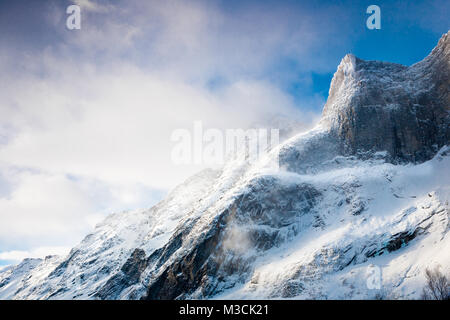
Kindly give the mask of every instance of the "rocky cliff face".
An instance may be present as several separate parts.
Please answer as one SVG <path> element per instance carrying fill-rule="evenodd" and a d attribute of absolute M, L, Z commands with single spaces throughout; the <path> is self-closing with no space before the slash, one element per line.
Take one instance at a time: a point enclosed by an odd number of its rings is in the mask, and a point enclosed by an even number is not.
<path fill-rule="evenodd" d="M 425 281 L 424 270 L 437 264 L 450 274 L 450 224 L 448 203 L 450 198 L 449 101 L 449 36 L 448 32 L 424 61 L 410 67 L 388 63 L 363 61 L 349 54 L 344 58 L 333 79 L 328 100 L 319 126 L 284 142 L 258 163 L 230 162 L 221 170 L 201 172 L 178 187 L 163 201 L 149 210 L 111 215 L 65 257 L 56 257 L 24 263 L 0 273 L 0 299 L 174 299 L 237 298 L 364 299 L 377 297 L 390 298 L 417 298 Z M 381 271 L 380 285 L 377 289 L 367 287 L 367 270 L 374 267 Z M 282 169 L 276 172 L 266 164 L 278 159 Z"/>
<path fill-rule="evenodd" d="M 446 33 L 440 40 L 436 48 L 422 61 L 410 67 L 390 63 L 374 61 L 364 61 L 350 54 L 343 59 L 332 81 L 327 102 L 324 108 L 322 122 L 339 138 L 341 152 L 348 154 L 356 154 L 371 151 L 388 151 L 392 161 L 408 161 L 421 162 L 430 159 L 440 148 L 450 141 L 450 89 L 450 34 Z"/>

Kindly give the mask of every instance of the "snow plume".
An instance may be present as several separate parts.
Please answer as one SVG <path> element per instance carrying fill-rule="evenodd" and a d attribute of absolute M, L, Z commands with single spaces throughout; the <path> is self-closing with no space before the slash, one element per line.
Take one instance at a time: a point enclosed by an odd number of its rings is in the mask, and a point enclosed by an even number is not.
<path fill-rule="evenodd" d="M 228 227 L 223 241 L 223 246 L 224 250 L 228 250 L 233 253 L 242 255 L 246 253 L 249 249 L 253 247 L 253 246 L 249 237 L 247 226 L 246 226 L 231 222 Z"/>

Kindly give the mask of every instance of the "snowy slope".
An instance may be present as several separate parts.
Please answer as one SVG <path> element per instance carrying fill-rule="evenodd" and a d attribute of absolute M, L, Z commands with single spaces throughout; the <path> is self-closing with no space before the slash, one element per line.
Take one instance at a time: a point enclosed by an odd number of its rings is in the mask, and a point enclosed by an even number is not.
<path fill-rule="evenodd" d="M 370 299 L 374 298 L 405 299 L 418 298 L 425 283 L 424 270 L 439 265 L 444 273 L 450 274 L 449 206 L 450 188 L 450 142 L 447 136 L 450 103 L 446 104 L 450 84 L 447 74 L 438 74 L 435 66 L 448 66 L 449 34 L 443 36 L 437 48 L 423 61 L 409 68 L 387 63 L 362 61 L 353 56 L 346 56 L 336 72 L 322 121 L 317 127 L 286 140 L 257 163 L 250 164 L 237 159 L 230 161 L 219 171 L 205 170 L 191 178 L 172 191 L 166 199 L 148 210 L 112 214 L 65 257 L 49 257 L 45 259 L 29 259 L 16 266 L 0 270 L 0 299 L 204 299 L 227 298 L 346 299 Z M 369 109 L 380 115 L 380 128 L 366 130 L 371 117 L 362 116 Z M 382 100 L 373 99 L 371 90 L 381 85 L 387 90 Z M 380 287 L 373 288 L 367 281 L 373 278 L 373 270 L 378 270 Z M 433 134 L 434 144 L 416 138 L 425 133 Z M 389 123 L 404 124 L 405 128 L 392 131 Z M 279 160 L 281 170 L 274 170 L 272 163 Z M 355 132 L 367 137 L 362 140 L 353 136 Z M 407 87 L 415 80 L 414 88 Z M 437 118 L 444 111 L 447 116 Z M 401 93 L 396 101 L 396 91 Z"/>
<path fill-rule="evenodd" d="M 67 257 L 53 257 L 43 260 L 38 259 L 34 260 L 32 265 L 26 264 L 31 271 L 27 274 L 20 271 L 27 260 L 9 270 L 0 270 L 0 281 L 8 285 L 0 288 L 0 299 L 47 299 L 55 296 L 61 299 L 86 299 L 90 297 L 113 275 L 119 272 L 121 267 L 126 261 L 135 248 L 140 247 L 150 252 L 166 241 L 181 218 L 189 212 L 198 200 L 214 183 L 217 173 L 212 170 L 206 170 L 190 178 L 181 186 L 173 190 L 165 200 L 149 210 L 117 213 L 109 216 L 103 222 L 96 226 L 95 231 L 87 236 L 79 245 L 73 248 Z M 10 277 L 11 269 L 15 272 Z M 43 282 L 42 274 L 46 275 Z"/>
<path fill-rule="evenodd" d="M 450 194 L 450 151 L 444 148 L 434 159 L 423 164 L 395 166 L 382 160 L 366 161 L 340 157 L 333 159 L 335 168 L 319 174 L 300 174 L 289 172 L 270 174 L 249 172 L 244 185 L 272 179 L 270 187 L 289 191 L 292 186 L 311 186 L 316 190 L 318 199 L 315 206 L 299 216 L 283 220 L 279 226 L 241 217 L 245 225 L 233 224 L 224 242 L 229 261 L 245 260 L 238 272 L 223 275 L 224 279 L 210 298 L 372 298 L 380 294 L 380 290 L 368 290 L 366 284 L 368 265 L 378 265 L 382 271 L 382 292 L 393 298 L 417 298 L 423 285 L 425 268 L 439 264 L 449 273 L 450 251 L 448 205 Z M 1 298 L 29 299 L 52 298 L 64 299 L 81 298 L 92 298 L 98 290 L 124 263 L 135 248 L 142 248 L 149 255 L 172 235 L 175 222 L 169 219 L 158 223 L 158 229 L 170 229 L 169 233 L 149 232 L 149 212 L 115 214 L 102 224 L 64 259 L 51 258 L 44 261 L 25 262 L 13 269 L 15 281 L 10 281 L 7 287 L 0 288 Z M 265 235 L 275 228 L 279 234 L 276 240 L 263 239 L 268 247 L 252 248 L 251 239 L 254 234 Z M 190 236 L 194 237 L 211 224 L 206 212 L 202 211 L 203 221 L 196 220 L 196 228 Z M 402 237 L 406 239 L 398 249 L 389 252 L 389 245 Z M 117 295 L 112 298 L 127 298 L 130 290 L 125 287 L 124 296 Z M 1 272 L 2 283 L 11 270 Z M 179 254 L 192 247 L 187 242 Z M 200 292 L 195 292 L 188 297 L 202 297 Z M 238 198 L 237 193 L 231 193 L 231 199 Z M 414 235 L 413 240 L 404 235 Z M 264 232 L 256 233 L 261 228 Z"/>
<path fill-rule="evenodd" d="M 260 255 L 256 261 L 250 277 L 242 285 L 221 294 L 219 298 L 328 298 L 335 299 L 358 298 L 367 299 L 382 294 L 389 298 L 419 298 L 424 282 L 424 269 L 439 264 L 448 275 L 450 271 L 449 204 L 450 190 L 449 149 L 444 149 L 435 159 L 420 165 L 396 166 L 382 162 L 366 162 L 351 166 L 340 167 L 318 175 L 300 175 L 288 173 L 281 179 L 287 184 L 306 183 L 313 185 L 322 195 L 316 209 L 320 223 L 305 229 L 295 238 Z M 369 264 L 381 267 L 382 279 L 382 291 L 368 289 L 366 283 Z"/>

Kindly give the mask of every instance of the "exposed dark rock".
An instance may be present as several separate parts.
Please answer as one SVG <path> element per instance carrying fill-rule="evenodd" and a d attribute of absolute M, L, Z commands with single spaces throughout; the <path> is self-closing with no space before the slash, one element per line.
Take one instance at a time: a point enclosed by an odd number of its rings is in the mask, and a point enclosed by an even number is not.
<path fill-rule="evenodd" d="M 244 281 L 248 275 L 250 262 L 253 258 L 247 255 L 246 244 L 250 249 L 267 250 L 285 240 L 279 231 L 284 228 L 292 228 L 293 236 L 297 231 L 293 226 L 299 217 L 310 212 L 320 197 L 320 193 L 307 184 L 293 185 L 277 185 L 275 179 L 270 176 L 254 180 L 247 192 L 236 198 L 231 206 L 213 220 L 207 232 L 197 237 L 197 242 L 191 246 L 191 250 L 174 259 L 163 271 L 156 275 L 149 285 L 145 299 L 176 299 L 197 292 L 200 297 L 206 297 L 218 291 L 226 282 L 227 277 L 234 275 L 241 275 Z M 186 228 L 173 237 L 166 247 L 151 255 L 148 260 L 158 266 L 163 262 L 167 262 L 169 257 L 174 251 L 168 248 L 176 246 L 172 243 L 177 243 L 191 231 Z M 246 229 L 239 229 L 239 235 L 246 243 L 237 243 L 229 245 L 230 240 L 234 243 L 234 228 L 238 228 L 245 225 Z M 313 214 L 310 222 L 314 221 Z"/>
<path fill-rule="evenodd" d="M 285 284 L 282 290 L 281 295 L 282 298 L 289 298 L 294 297 L 298 295 L 302 292 L 303 288 L 303 286 L 300 281 L 292 280 Z"/>
<path fill-rule="evenodd" d="M 426 59 L 410 67 L 389 63 L 374 61 L 364 61 L 352 55 L 347 55 L 342 61 L 332 81 L 328 100 L 324 108 L 322 121 L 340 141 L 340 151 L 344 154 L 358 154 L 366 152 L 387 151 L 392 162 L 401 162 L 406 161 L 421 162 L 431 159 L 441 147 L 450 142 L 450 32 L 441 38 L 438 45 Z"/>
<path fill-rule="evenodd" d="M 411 231 L 397 233 L 391 236 L 389 240 L 384 243 L 381 247 L 376 247 L 372 248 L 365 253 L 366 257 L 373 257 L 381 255 L 386 252 L 390 252 L 398 250 L 402 247 L 407 245 L 411 241 L 417 237 L 417 236 L 425 231 L 425 228 L 419 227 Z"/>
<path fill-rule="evenodd" d="M 70 254 L 69 252 L 69 257 L 60 264 L 55 269 L 52 273 L 50 273 L 49 277 L 55 277 L 61 275 L 65 270 L 73 261 L 77 256 L 78 255 L 78 251 L 76 250 L 71 250 Z"/>
<path fill-rule="evenodd" d="M 123 288 L 129 287 L 129 286 L 138 282 L 142 273 L 147 266 L 147 261 L 145 251 L 141 249 L 135 249 L 130 257 L 122 267 L 120 271 L 109 279 L 105 285 L 99 290 L 96 296 L 101 299 L 116 299 L 121 292 Z"/>

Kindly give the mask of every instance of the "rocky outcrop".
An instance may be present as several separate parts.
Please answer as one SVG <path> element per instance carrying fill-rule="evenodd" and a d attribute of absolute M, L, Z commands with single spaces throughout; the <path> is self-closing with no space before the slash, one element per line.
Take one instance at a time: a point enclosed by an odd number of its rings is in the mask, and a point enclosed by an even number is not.
<path fill-rule="evenodd" d="M 360 154 L 381 151 L 388 151 L 391 162 L 400 162 L 404 161 L 423 162 L 433 157 L 441 147 L 450 142 L 450 31 L 440 39 L 436 48 L 422 61 L 409 67 L 391 63 L 372 61 L 364 61 L 350 54 L 346 55 L 339 66 L 332 80 L 328 100 L 324 108 L 322 122 L 333 134 L 339 138 L 341 154 Z"/>
<path fill-rule="evenodd" d="M 112 276 L 102 288 L 96 293 L 96 297 L 103 299 L 116 299 L 123 289 L 128 287 L 138 282 L 142 273 L 147 266 L 145 251 L 141 249 L 135 249 L 131 256 L 122 267 L 120 271 Z"/>
<path fill-rule="evenodd" d="M 251 263 L 255 259 L 253 249 L 259 252 L 263 252 L 281 244 L 299 233 L 300 227 L 299 222 L 310 225 L 314 223 L 314 216 L 311 210 L 320 198 L 320 193 L 310 185 L 302 184 L 283 186 L 273 178 L 261 178 L 254 181 L 249 185 L 249 189 L 234 200 L 229 207 L 213 219 L 204 232 L 195 238 L 195 243 L 188 247 L 193 248 L 179 256 L 175 254 L 192 232 L 195 222 L 183 226 L 172 238 L 166 246 L 154 252 L 148 259 L 148 266 L 156 271 L 149 275 L 149 285 L 144 299 L 176 299 L 185 298 L 192 295 L 205 298 L 222 291 L 230 284 L 230 278 L 239 278 L 243 281 L 247 278 Z M 300 220 L 303 215 L 307 215 L 304 220 Z"/>

